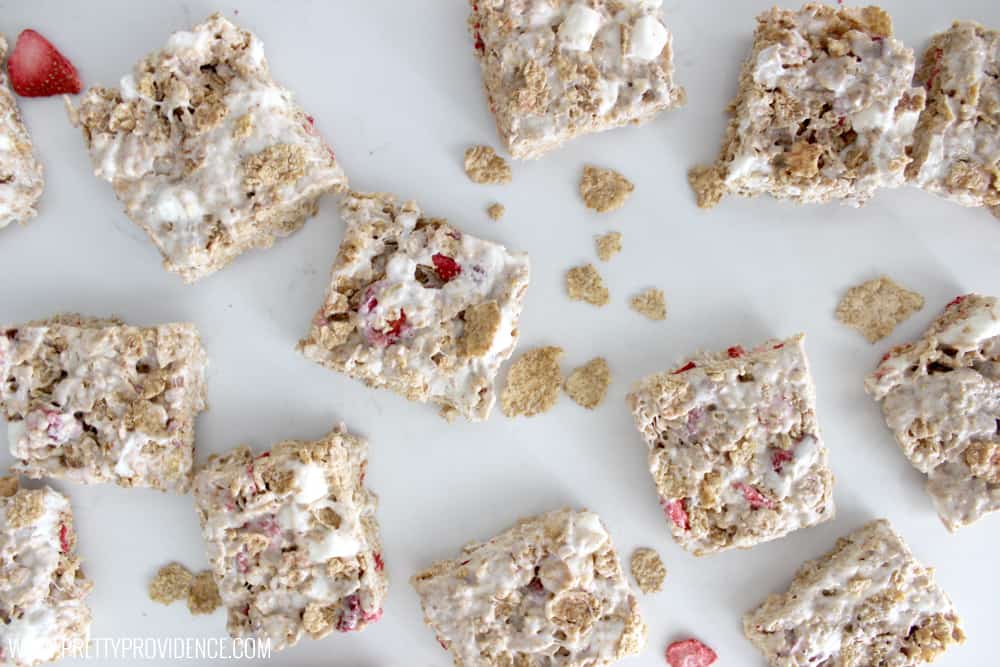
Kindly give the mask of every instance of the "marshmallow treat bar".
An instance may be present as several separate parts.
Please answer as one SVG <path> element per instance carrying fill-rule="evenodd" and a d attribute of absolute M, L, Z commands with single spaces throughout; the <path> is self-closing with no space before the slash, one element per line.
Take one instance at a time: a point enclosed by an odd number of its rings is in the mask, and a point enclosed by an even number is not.
<path fill-rule="evenodd" d="M 647 632 L 609 536 L 599 517 L 592 512 L 563 509 L 518 522 L 514 527 L 484 543 L 468 544 L 456 559 L 440 561 L 410 579 L 420 598 L 427 625 L 436 633 L 439 643 L 450 652 L 455 666 L 509 667 L 513 665 L 547 665 L 551 667 L 588 667 L 611 664 L 626 656 L 636 654 L 644 647 Z"/>
<path fill-rule="evenodd" d="M 196 328 L 190 324 L 168 324 L 143 328 L 125 325 L 121 320 L 62 315 L 47 320 L 0 328 L 0 402 L 8 427 L 10 453 L 17 459 L 13 469 L 32 478 L 55 477 L 86 483 L 113 482 L 126 487 L 136 486 L 185 493 L 190 487 L 193 458 L 195 416 L 205 408 L 204 372 L 207 361 Z"/>
<path fill-rule="evenodd" d="M 699 353 L 673 371 L 652 375 L 640 381 L 626 399 L 649 449 L 649 465 L 674 541 L 698 556 L 733 548 L 748 548 L 833 518 L 832 477 L 815 413 L 815 392 L 803 346 L 802 334 L 783 340 L 770 340 L 748 352 L 738 345 L 719 353 Z"/>
<path fill-rule="evenodd" d="M 964 206 L 988 207 L 1000 218 L 1000 64 L 1000 31 L 987 29 L 973 21 L 954 22 L 950 29 L 933 37 L 916 74 L 916 81 L 927 89 L 928 101 L 917 127 L 913 161 L 908 167 L 907 175 L 916 185 Z"/>
<path fill-rule="evenodd" d="M 673 59 L 670 34 L 663 23 L 660 0 L 470 0 L 472 11 L 469 22 L 477 57 L 480 61 L 487 99 L 499 132 L 512 156 L 519 158 L 536 158 L 578 135 L 644 122 L 665 109 L 684 104 L 685 91 L 673 82 Z"/>
<path fill-rule="evenodd" d="M 306 337 L 298 344 L 305 357 L 378 388 L 388 388 L 412 400 L 436 403 L 445 417 L 460 415 L 473 421 L 486 419 L 495 400 L 494 383 L 500 364 L 511 356 L 517 339 L 522 300 L 529 281 L 528 255 L 508 252 L 503 246 L 464 234 L 442 219 L 424 217 L 415 202 L 398 203 L 391 195 L 352 193 L 343 200 L 340 213 L 348 226 L 333 269 L 330 287 Z"/>
<path fill-rule="evenodd" d="M 42 192 L 44 183 L 41 163 L 35 157 L 30 137 L 22 121 L 19 109 L 9 86 L 5 63 L 8 46 L 4 36 L 0 34 L 0 230 L 13 222 L 23 223 L 36 215 L 35 206 Z"/>
<path fill-rule="evenodd" d="M 343 424 L 318 441 L 284 441 L 256 457 L 248 448 L 241 446 L 223 455 L 213 455 L 196 476 L 194 490 L 196 504 L 221 600 L 228 610 L 228 632 L 234 637 L 253 637 L 270 640 L 275 651 L 296 644 L 304 633 L 317 640 L 333 631 L 346 632 L 361 630 L 380 619 L 387 586 L 375 513 L 377 497 L 363 486 L 367 461 L 367 442 L 346 432 Z"/>
<path fill-rule="evenodd" d="M 892 37 L 891 18 L 879 7 L 849 8 L 809 3 L 797 11 L 774 8 L 758 16 L 751 53 L 743 67 L 723 147 L 714 166 L 692 170 L 689 176 L 701 207 L 712 207 L 725 194 L 752 196 L 766 194 L 800 203 L 820 203 L 836 200 L 856 206 L 869 199 L 877 188 L 902 185 L 914 128 L 925 101 L 923 89 L 910 87 L 914 71 L 914 53 Z"/>
<path fill-rule="evenodd" d="M 315 212 L 320 195 L 347 187 L 344 174 L 307 114 L 294 102 L 292 94 L 272 80 L 260 39 L 216 14 L 189 31 L 174 32 L 163 49 L 146 57 L 114 88 L 91 88 L 71 116 L 81 126 L 97 176 L 111 183 L 128 216 L 147 232 L 164 257 L 164 266 L 191 282 L 212 274 L 252 247 L 269 247 L 276 238 L 292 234 Z"/>
<path fill-rule="evenodd" d="M 870 522 L 855 532 L 839 540 L 832 551 L 821 557 L 803 564 L 786 593 L 769 596 L 761 606 L 744 616 L 744 634 L 763 654 L 771 667 L 804 667 L 814 665 L 912 667 L 932 661 L 950 645 L 964 641 L 959 619 L 950 600 L 933 580 L 933 569 L 921 566 L 885 519 Z"/>
<path fill-rule="evenodd" d="M 970 294 L 953 300 L 919 340 L 892 349 L 865 382 L 865 390 L 881 404 L 886 421 L 903 452 L 914 466 L 927 476 L 926 488 L 943 523 L 951 531 L 972 523 L 987 514 L 1000 509 L 1000 437 L 997 426 L 1000 415 L 1000 305 L 995 297 Z"/>
<path fill-rule="evenodd" d="M 92 615 L 84 599 L 93 586 L 80 568 L 80 560 L 75 551 L 76 539 L 71 508 L 66 497 L 48 487 L 40 489 L 19 489 L 16 477 L 0 477 L 0 621 L 0 664 L 28 667 L 58 659 L 64 651 L 83 651 L 89 636 Z"/>

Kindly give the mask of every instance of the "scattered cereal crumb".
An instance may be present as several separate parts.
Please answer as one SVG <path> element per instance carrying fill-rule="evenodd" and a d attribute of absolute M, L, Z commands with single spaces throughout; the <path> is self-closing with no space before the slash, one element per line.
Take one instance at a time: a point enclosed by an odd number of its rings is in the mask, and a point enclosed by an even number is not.
<path fill-rule="evenodd" d="M 457 343 L 459 355 L 463 357 L 475 357 L 484 355 L 491 348 L 495 335 L 501 325 L 501 311 L 496 301 L 492 300 L 469 307 L 465 311 L 463 332 Z"/>
<path fill-rule="evenodd" d="M 588 409 L 592 409 L 601 403 L 605 397 L 611 380 L 610 369 L 605 359 L 599 357 L 593 359 L 584 365 L 574 370 L 567 379 L 564 385 L 564 389 L 571 399 L 580 405 Z"/>
<path fill-rule="evenodd" d="M 498 203 L 494 203 L 488 207 L 487 211 L 490 219 L 494 221 L 498 221 L 502 218 L 505 213 L 505 208 L 502 204 Z"/>
<path fill-rule="evenodd" d="M 493 148 L 483 145 L 477 145 L 466 149 L 464 163 L 465 172 L 473 182 L 481 184 L 503 184 L 508 183 L 513 179 L 510 167 L 504 159 L 495 152 Z"/>
<path fill-rule="evenodd" d="M 211 572 L 203 571 L 193 577 L 187 596 L 188 608 L 192 614 L 210 614 L 221 605 L 221 599 Z"/>
<path fill-rule="evenodd" d="M 691 168 L 688 173 L 688 181 L 696 196 L 698 208 L 708 209 L 712 208 L 718 204 L 727 191 L 725 184 L 719 169 L 715 166 Z"/>
<path fill-rule="evenodd" d="M 566 286 L 569 298 L 575 300 L 581 300 L 597 306 L 605 306 L 609 301 L 609 293 L 603 282 L 602 278 L 593 265 L 589 264 L 572 268 L 566 272 Z"/>
<path fill-rule="evenodd" d="M 17 476 L 7 476 L 0 478 L 0 497 L 10 497 L 17 493 L 19 486 L 19 482 Z"/>
<path fill-rule="evenodd" d="M 614 170 L 598 168 L 586 165 L 580 183 L 580 192 L 587 207 L 600 212 L 607 212 L 620 208 L 634 190 L 634 185 L 623 176 Z"/>
<path fill-rule="evenodd" d="M 521 355 L 512 365 L 508 373 L 506 384 L 501 396 L 501 409 L 508 418 L 520 415 L 531 416 L 545 412 L 552 408 L 557 401 L 562 381 L 559 360 L 563 352 L 562 348 L 555 346 L 548 346 L 533 349 Z"/>
<path fill-rule="evenodd" d="M 659 555 L 653 548 L 636 548 L 631 557 L 630 569 L 641 591 L 647 594 L 661 591 L 666 575 L 666 569 Z"/>
<path fill-rule="evenodd" d="M 632 309 L 651 320 L 658 321 L 665 320 L 667 312 L 664 295 L 663 291 L 655 288 L 650 288 L 631 298 L 629 304 Z"/>
<path fill-rule="evenodd" d="M 174 562 L 160 568 L 148 586 L 148 595 L 151 600 L 166 605 L 178 600 L 182 600 L 188 597 L 193 579 L 192 573 L 181 564 Z"/>
<path fill-rule="evenodd" d="M 596 237 L 597 254 L 600 260 L 604 261 L 608 261 L 622 250 L 622 234 L 619 232 L 610 232 L 610 233 L 602 235 Z"/>
<path fill-rule="evenodd" d="M 671 643 L 667 648 L 665 656 L 670 667 L 708 667 L 716 662 L 717 656 L 715 651 L 703 643 L 696 639 L 691 638 Z"/>
<path fill-rule="evenodd" d="M 878 278 L 850 288 L 837 306 L 836 317 L 840 322 L 859 331 L 869 342 L 874 343 L 889 335 L 898 324 L 923 307 L 924 300 L 921 294 L 905 289 L 884 275 Z"/>

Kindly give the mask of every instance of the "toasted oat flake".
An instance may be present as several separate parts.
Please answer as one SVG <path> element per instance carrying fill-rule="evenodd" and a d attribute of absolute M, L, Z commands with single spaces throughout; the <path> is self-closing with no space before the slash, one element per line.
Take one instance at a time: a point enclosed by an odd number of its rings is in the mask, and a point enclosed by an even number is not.
<path fill-rule="evenodd" d="M 493 148 L 483 145 L 478 145 L 468 148 L 465 153 L 464 168 L 467 175 L 473 182 L 480 184 L 505 184 L 511 182 L 512 176 L 510 167 L 504 159 L 496 153 Z"/>
<path fill-rule="evenodd" d="M 605 359 L 598 357 L 575 369 L 566 380 L 564 387 L 567 394 L 578 404 L 588 409 L 592 409 L 601 403 L 605 398 L 611 379 L 610 369 Z"/>
<path fill-rule="evenodd" d="M 505 206 L 497 202 L 489 206 L 487 210 L 488 215 L 492 221 L 499 221 L 503 217 L 505 213 Z"/>
<path fill-rule="evenodd" d="M 210 571 L 202 571 L 193 577 L 187 596 L 188 607 L 191 613 L 197 615 L 213 613 L 222 603 L 221 598 L 216 584 Z"/>
<path fill-rule="evenodd" d="M 179 563 L 174 562 L 160 568 L 148 586 L 148 594 L 151 600 L 165 605 L 180 600 L 188 598 L 194 577 L 188 569 Z"/>
<path fill-rule="evenodd" d="M 598 212 L 607 212 L 620 208 L 625 202 L 634 190 L 634 185 L 627 179 L 619 173 L 613 170 L 600 168 L 586 165 L 580 183 L 580 192 L 586 206 Z"/>
<path fill-rule="evenodd" d="M 888 336 L 897 325 L 922 308 L 925 302 L 922 296 L 899 285 L 885 275 L 849 289 L 838 305 L 836 315 L 838 321 L 861 332 L 869 342 L 874 343 Z"/>
<path fill-rule="evenodd" d="M 597 254 L 600 260 L 605 261 L 609 261 L 622 250 L 622 234 L 619 232 L 611 232 L 596 237 L 596 242 Z"/>
<path fill-rule="evenodd" d="M 555 346 L 547 346 L 530 350 L 519 357 L 511 366 L 501 398 L 501 407 L 504 414 L 509 417 L 520 416 L 532 416 L 549 411 L 556 403 L 562 382 L 562 377 L 559 360 L 563 353 L 562 348 Z"/>
<path fill-rule="evenodd" d="M 651 320 L 658 321 L 666 320 L 667 311 L 665 302 L 664 291 L 654 288 L 650 288 L 637 295 L 633 296 L 630 300 L 629 304 L 632 309 Z"/>
<path fill-rule="evenodd" d="M 593 265 L 588 264 L 572 268 L 566 273 L 566 287 L 569 298 L 573 300 L 581 300 L 596 306 L 605 306 L 609 301 L 609 293 L 603 282 L 602 278 Z"/>
<path fill-rule="evenodd" d="M 657 551 L 651 548 L 637 548 L 631 556 L 630 569 L 641 591 L 647 594 L 661 591 L 667 573 L 664 565 Z"/>
<path fill-rule="evenodd" d="M 484 355 L 491 349 L 495 336 L 501 325 L 502 315 L 500 307 L 494 299 L 465 309 L 464 329 L 461 337 L 458 342 L 458 352 L 461 357 L 475 357 Z"/>

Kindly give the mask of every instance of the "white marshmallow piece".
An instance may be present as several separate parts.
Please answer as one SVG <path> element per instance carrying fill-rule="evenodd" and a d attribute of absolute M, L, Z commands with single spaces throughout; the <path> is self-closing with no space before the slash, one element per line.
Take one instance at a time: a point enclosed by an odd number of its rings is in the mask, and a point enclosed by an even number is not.
<path fill-rule="evenodd" d="M 645 61 L 649 61 L 659 57 L 669 38 L 668 31 L 654 15 L 645 15 L 636 20 L 632 27 L 627 53 L 627 57 Z"/>
<path fill-rule="evenodd" d="M 600 27 L 602 18 L 600 13 L 581 3 L 576 3 L 571 6 L 558 30 L 558 36 L 561 44 L 565 49 L 585 51 L 590 49 L 592 42 Z"/>

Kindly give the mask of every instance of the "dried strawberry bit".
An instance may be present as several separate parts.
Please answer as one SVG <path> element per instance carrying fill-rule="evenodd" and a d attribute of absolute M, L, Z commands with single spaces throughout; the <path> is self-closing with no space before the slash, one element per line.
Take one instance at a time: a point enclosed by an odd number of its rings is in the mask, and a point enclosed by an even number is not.
<path fill-rule="evenodd" d="M 791 450 L 777 449 L 772 455 L 771 463 L 775 472 L 781 473 L 783 468 L 784 463 L 786 463 L 794 459 L 794 452 Z"/>
<path fill-rule="evenodd" d="M 746 500 L 753 509 L 773 509 L 774 505 L 773 501 L 767 497 L 761 492 L 753 486 L 740 482 L 734 482 L 733 488 L 742 492 Z"/>
<path fill-rule="evenodd" d="M 480 32 L 477 30 L 475 33 L 475 49 L 482 53 L 485 49 L 485 45 L 483 40 L 482 40 Z"/>
<path fill-rule="evenodd" d="M 958 305 L 959 304 L 966 299 L 968 295 L 961 295 L 956 297 L 946 305 L 946 309 L 954 305 Z"/>
<path fill-rule="evenodd" d="M 886 353 L 881 357 L 880 363 L 887 361 L 892 355 L 891 351 Z"/>
<path fill-rule="evenodd" d="M 540 593 L 545 590 L 544 585 L 539 577 L 535 575 L 528 585 L 528 589 L 536 593 Z"/>
<path fill-rule="evenodd" d="M 241 551 L 235 556 L 237 570 L 241 573 L 246 574 L 249 569 L 249 565 L 248 556 L 245 551 Z"/>
<path fill-rule="evenodd" d="M 379 552 L 374 552 L 373 557 L 375 564 L 375 571 L 383 571 L 384 567 L 384 562 Z"/>
<path fill-rule="evenodd" d="M 372 344 L 378 347 L 387 347 L 398 342 L 408 328 L 405 311 L 401 309 L 399 318 L 387 322 L 388 328 L 384 331 L 380 331 L 373 329 L 368 329 L 366 333 L 368 338 Z"/>
<path fill-rule="evenodd" d="M 432 261 L 438 277 L 444 282 L 449 282 L 461 274 L 462 268 L 453 258 L 443 254 L 437 253 L 432 256 Z"/>
<path fill-rule="evenodd" d="M 446 651 L 450 650 L 449 649 L 448 645 L 443 638 L 438 637 L 437 640 L 439 644 L 445 651 Z"/>
<path fill-rule="evenodd" d="M 70 548 L 68 536 L 68 529 L 66 524 L 61 524 L 59 530 L 60 551 L 65 554 L 69 552 Z"/>
<path fill-rule="evenodd" d="M 784 343 L 780 343 L 775 345 L 774 345 L 772 349 L 777 350 L 781 349 L 784 347 Z"/>
<path fill-rule="evenodd" d="M 255 460 L 258 460 L 266 458 L 270 456 L 270 452 L 264 452 L 255 457 Z"/>
<path fill-rule="evenodd" d="M 380 620 L 383 614 L 383 608 L 378 608 L 375 612 L 369 613 L 364 614 L 362 620 L 366 623 L 372 623 L 376 622 Z"/>
<path fill-rule="evenodd" d="M 693 361 L 689 361 L 688 363 L 672 372 L 672 374 L 679 374 L 687 371 L 692 369 L 696 367 L 696 365 Z"/>
<path fill-rule="evenodd" d="M 363 617 L 360 605 L 360 600 L 356 594 L 352 594 L 343 599 L 344 606 L 342 610 L 336 626 L 336 630 L 342 632 L 349 632 L 357 630 L 359 622 Z"/>
<path fill-rule="evenodd" d="M 690 530 L 690 523 L 689 516 L 686 510 L 684 499 L 677 499 L 670 501 L 661 498 L 661 503 L 665 516 L 671 520 L 675 526 L 685 531 Z"/>
<path fill-rule="evenodd" d="M 696 639 L 691 638 L 671 643 L 666 650 L 665 656 L 668 663 L 671 667 L 708 667 L 714 663 L 718 657 L 715 651 L 703 643 Z"/>
<path fill-rule="evenodd" d="M 744 355 L 745 351 L 742 347 L 737 345 L 727 348 L 727 356 L 730 358 L 738 358 Z"/>

